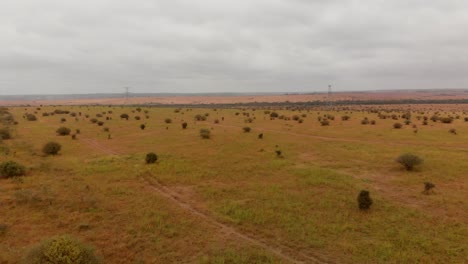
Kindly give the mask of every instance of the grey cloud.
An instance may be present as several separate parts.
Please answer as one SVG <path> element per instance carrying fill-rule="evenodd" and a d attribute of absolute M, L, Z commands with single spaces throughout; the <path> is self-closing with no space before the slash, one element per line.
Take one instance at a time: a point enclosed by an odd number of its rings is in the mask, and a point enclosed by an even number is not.
<path fill-rule="evenodd" d="M 240 0 L 236 1 L 214 0 L 167 0 L 163 1 L 97 0 L 72 1 L 54 0 L 3 0 L 0 4 L 0 92 L 5 94 L 32 93 L 78 93 L 122 91 L 124 86 L 130 86 L 134 92 L 212 92 L 325 91 L 328 83 L 333 83 L 336 90 L 408 89 L 419 88 L 466 88 L 468 77 L 464 71 L 468 66 L 468 35 L 465 30 L 468 26 L 468 1 L 369 0 L 317 1 L 307 0 Z"/>

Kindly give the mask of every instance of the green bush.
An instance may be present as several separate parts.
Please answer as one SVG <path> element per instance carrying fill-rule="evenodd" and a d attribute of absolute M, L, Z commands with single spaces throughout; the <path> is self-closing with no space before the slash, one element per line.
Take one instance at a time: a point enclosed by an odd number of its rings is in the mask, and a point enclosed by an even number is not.
<path fill-rule="evenodd" d="M 396 161 L 405 167 L 406 170 L 410 171 L 414 169 L 414 167 L 422 163 L 423 161 L 421 158 L 415 155 L 410 153 L 406 153 L 398 157 Z"/>
<path fill-rule="evenodd" d="M 368 210 L 373 203 L 372 199 L 371 199 L 369 191 L 365 190 L 362 190 L 359 194 L 357 199 L 359 208 L 361 210 Z"/>
<path fill-rule="evenodd" d="M 61 149 L 61 145 L 59 143 L 55 142 L 49 142 L 45 144 L 42 150 L 44 154 L 49 155 L 57 155 L 58 153 Z"/>
<path fill-rule="evenodd" d="M 149 164 L 154 163 L 156 162 L 158 158 L 157 154 L 156 154 L 152 152 L 149 153 L 148 152 L 145 158 L 146 163 Z"/>
<path fill-rule="evenodd" d="M 200 134 L 201 138 L 205 139 L 209 139 L 211 136 L 211 131 L 207 129 L 200 129 Z"/>
<path fill-rule="evenodd" d="M 71 131 L 72 130 L 66 127 L 61 127 L 57 129 L 56 132 L 58 135 L 62 136 L 69 135 Z"/>
<path fill-rule="evenodd" d="M 44 241 L 30 250 L 24 259 L 24 263 L 29 264 L 95 264 L 100 263 L 99 258 L 94 253 L 94 249 L 91 247 L 67 235 L 60 236 Z"/>
<path fill-rule="evenodd" d="M 17 176 L 21 176 L 25 175 L 26 170 L 24 166 L 14 161 L 7 161 L 0 163 L 0 178 L 8 178 Z"/>

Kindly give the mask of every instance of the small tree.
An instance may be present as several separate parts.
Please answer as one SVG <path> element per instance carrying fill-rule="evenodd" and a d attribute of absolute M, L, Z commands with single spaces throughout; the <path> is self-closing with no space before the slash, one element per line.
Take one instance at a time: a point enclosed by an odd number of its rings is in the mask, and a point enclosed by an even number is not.
<path fill-rule="evenodd" d="M 209 139 L 211 136 L 211 131 L 207 129 L 200 129 L 200 135 L 202 139 Z"/>
<path fill-rule="evenodd" d="M 147 164 L 151 164 L 156 162 L 158 158 L 157 154 L 153 153 L 155 152 L 149 152 L 151 153 L 147 153 L 147 156 L 146 154 L 145 160 Z"/>
<path fill-rule="evenodd" d="M 362 190 L 359 194 L 357 199 L 359 208 L 361 210 L 368 210 L 373 203 L 372 199 L 371 199 L 369 191 L 365 190 Z"/>
<path fill-rule="evenodd" d="M 405 167 L 406 170 L 410 171 L 414 169 L 414 167 L 422 163 L 423 161 L 421 158 L 415 155 L 410 153 L 406 153 L 398 157 L 396 161 Z"/>
<path fill-rule="evenodd" d="M 58 135 L 63 136 L 69 135 L 71 131 L 72 130 L 66 127 L 61 127 L 57 129 L 56 132 Z"/>
<path fill-rule="evenodd" d="M 49 155 L 57 155 L 58 153 L 61 149 L 61 145 L 59 143 L 55 142 L 49 142 L 45 144 L 42 150 L 44 154 Z"/>
<path fill-rule="evenodd" d="M 14 161 L 7 161 L 0 163 L 0 178 L 6 178 L 25 175 L 26 170 L 24 166 Z"/>

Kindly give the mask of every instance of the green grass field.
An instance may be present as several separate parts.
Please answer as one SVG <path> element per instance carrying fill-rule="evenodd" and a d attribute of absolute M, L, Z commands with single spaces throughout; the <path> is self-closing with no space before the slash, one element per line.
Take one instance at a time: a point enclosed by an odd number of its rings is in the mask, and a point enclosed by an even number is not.
<path fill-rule="evenodd" d="M 400 111 L 329 110 L 272 110 L 285 117 L 272 119 L 266 110 L 240 109 L 182 109 L 141 107 L 141 113 L 136 107 L 104 106 L 45 106 L 38 109 L 34 107 L 9 107 L 18 124 L 9 124 L 13 138 L 0 142 L 0 162 L 13 160 L 26 166 L 26 176 L 0 179 L 0 223 L 6 227 L 0 233 L 0 263 L 20 263 L 30 248 L 45 239 L 66 233 L 94 247 L 104 263 L 288 263 L 293 262 L 316 263 L 468 263 L 468 209 L 468 122 L 464 121 L 468 112 L 413 108 L 409 126 L 404 124 L 404 105 Z M 395 161 L 398 156 L 408 152 L 418 155 L 425 161 L 413 171 L 407 171 Z M 361 190 L 369 190 L 374 203 L 369 211 L 360 211 L 356 199 Z M 46 156 L 42 153 L 43 144 L 54 140 L 63 146 L 58 155 Z M 422 125 L 423 116 L 432 117 L 437 111 L 439 116 L 460 116 L 448 124 L 428 120 L 428 125 Z M 55 131 L 62 126 L 69 127 L 76 137 L 58 136 Z M 153 151 L 159 156 L 156 164 L 145 164 L 145 155 Z M 66 110 L 78 114 L 74 118 L 68 114 L 41 115 L 57 109 Z M 322 126 L 317 118 L 333 114 L 330 126 Z M 431 194 L 423 194 L 424 182 L 432 182 L 436 186 Z M 201 139 L 199 131 L 204 128 L 211 130 L 211 139 Z M 379 118 L 378 113 L 401 115 L 397 120 Z M 36 112 L 37 121 L 27 121 L 22 115 Z M 89 121 L 92 117 L 104 122 L 102 127 Z M 360 123 L 365 118 L 376 121 L 375 125 Z M 196 114 L 206 116 L 206 121 L 195 121 Z M 401 129 L 392 128 L 395 121 L 403 124 Z M 298 115 L 303 123 L 292 120 L 293 115 Z M 130 115 L 128 120 L 119 118 L 122 113 Z M 349 121 L 340 120 L 342 115 L 350 115 Z M 248 134 L 242 130 L 245 126 L 252 128 Z M 188 122 L 187 129 L 182 129 L 182 122 Z M 448 132 L 456 128 L 456 134 Z"/>

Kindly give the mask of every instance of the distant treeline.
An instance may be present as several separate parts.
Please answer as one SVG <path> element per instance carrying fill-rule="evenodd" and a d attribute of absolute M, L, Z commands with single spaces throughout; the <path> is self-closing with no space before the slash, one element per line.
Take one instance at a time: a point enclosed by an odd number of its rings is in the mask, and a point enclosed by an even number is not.
<path fill-rule="evenodd" d="M 346 100 L 329 102 L 325 101 L 292 102 L 287 101 L 283 102 L 255 102 L 243 103 L 221 104 L 156 104 L 148 103 L 143 105 L 149 106 L 168 107 L 185 108 L 189 107 L 194 108 L 204 108 L 208 107 L 213 108 L 225 108 L 248 107 L 316 107 L 332 105 L 333 106 L 367 105 L 392 105 L 409 104 L 407 105 L 416 104 L 468 104 L 468 99 L 428 99 L 424 100 L 410 99 L 404 99 L 400 100 Z"/>

